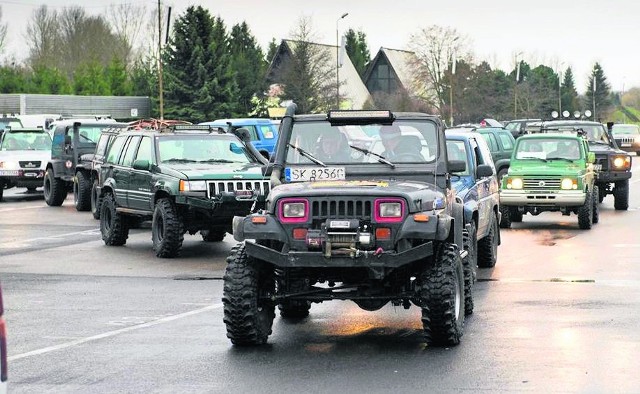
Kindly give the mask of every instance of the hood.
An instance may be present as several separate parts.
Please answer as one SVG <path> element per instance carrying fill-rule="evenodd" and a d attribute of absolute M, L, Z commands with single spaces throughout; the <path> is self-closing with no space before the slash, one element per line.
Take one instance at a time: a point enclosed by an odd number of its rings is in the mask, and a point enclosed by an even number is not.
<path fill-rule="evenodd" d="M 0 151 L 0 161 L 8 163 L 8 166 L 15 166 L 16 169 L 20 167 L 18 162 L 22 161 L 33 162 L 40 161 L 40 165 L 39 168 L 43 168 L 51 158 L 51 151 L 23 150 L 19 150 L 15 151 Z M 7 164 L 5 164 L 5 168 L 7 168 Z"/>
<path fill-rule="evenodd" d="M 186 179 L 193 180 L 226 179 L 263 179 L 262 170 L 262 166 L 257 163 L 186 163 L 166 164 L 162 166 L 181 173 Z"/>
<path fill-rule="evenodd" d="M 617 149 L 606 144 L 594 143 L 590 142 L 589 145 L 589 149 L 597 155 L 614 154 L 627 154 L 626 152 L 619 149 Z"/>
<path fill-rule="evenodd" d="M 579 173 L 585 171 L 586 167 L 583 161 L 577 161 L 572 163 L 562 160 L 553 160 L 546 162 L 538 162 L 532 163 L 528 162 L 524 164 L 520 161 L 512 162 L 508 171 L 508 176 L 521 176 L 525 175 L 546 176 L 560 176 Z"/>

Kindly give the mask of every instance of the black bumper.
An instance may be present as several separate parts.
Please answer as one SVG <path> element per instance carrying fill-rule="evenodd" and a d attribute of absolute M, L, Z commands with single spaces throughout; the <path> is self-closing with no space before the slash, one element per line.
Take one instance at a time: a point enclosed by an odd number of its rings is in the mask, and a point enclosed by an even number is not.
<path fill-rule="evenodd" d="M 380 267 L 389 268 L 396 268 L 424 259 L 433 255 L 434 251 L 433 242 L 430 241 L 405 251 L 398 253 L 392 251 L 376 254 L 372 251 L 363 253 L 356 257 L 340 256 L 325 257 L 322 251 L 313 252 L 291 251 L 287 253 L 282 253 L 261 245 L 259 245 L 252 241 L 247 240 L 245 243 L 246 247 L 246 253 L 250 256 L 260 260 L 268 262 L 282 268 L 376 268 Z"/>
<path fill-rule="evenodd" d="M 610 171 L 608 172 L 602 172 L 598 173 L 596 183 L 611 183 L 615 182 L 622 181 L 632 178 L 632 173 L 629 171 Z"/>

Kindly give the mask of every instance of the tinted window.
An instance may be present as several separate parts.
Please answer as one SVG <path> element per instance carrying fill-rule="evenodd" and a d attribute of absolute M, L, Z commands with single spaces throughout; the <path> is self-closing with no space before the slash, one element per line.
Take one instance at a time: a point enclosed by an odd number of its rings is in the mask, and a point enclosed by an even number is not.
<path fill-rule="evenodd" d="M 104 134 L 102 135 L 101 135 L 97 145 L 96 152 L 96 154 L 100 155 L 104 155 L 106 151 L 108 145 L 109 135 L 105 134 Z"/>
<path fill-rule="evenodd" d="M 108 151 L 108 155 L 106 161 L 108 163 L 114 164 L 117 163 L 122 149 L 127 137 L 125 136 L 118 136 L 114 141 Z"/>
<path fill-rule="evenodd" d="M 151 156 L 151 138 L 149 137 L 143 137 L 139 148 L 137 153 L 136 160 L 147 160 L 152 163 Z"/>
<path fill-rule="evenodd" d="M 513 140 L 512 142 L 513 136 L 509 134 L 501 132 L 502 133 L 498 133 L 498 135 L 502 144 L 503 148 L 506 150 L 512 150 L 513 148 Z"/>
<path fill-rule="evenodd" d="M 498 147 L 496 138 L 493 134 L 489 134 L 483 133 L 481 134 L 487 143 L 491 152 L 493 152 L 498 151 Z"/>
<path fill-rule="evenodd" d="M 124 156 L 124 160 L 122 160 L 122 165 L 125 166 L 129 167 L 132 165 L 140 138 L 139 136 L 135 136 L 130 139 Z"/>

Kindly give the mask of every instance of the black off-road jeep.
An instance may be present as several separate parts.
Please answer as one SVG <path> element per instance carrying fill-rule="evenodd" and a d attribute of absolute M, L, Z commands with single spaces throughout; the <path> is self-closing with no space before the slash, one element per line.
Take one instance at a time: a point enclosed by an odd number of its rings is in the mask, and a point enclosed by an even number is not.
<path fill-rule="evenodd" d="M 231 343 L 238 345 L 264 344 L 271 333 L 276 305 L 284 318 L 305 318 L 309 313 L 311 303 L 332 300 L 351 300 L 365 310 L 376 311 L 388 303 L 408 308 L 413 304 L 421 308 L 426 342 L 441 345 L 457 345 L 461 339 L 465 314 L 465 269 L 463 265 L 463 207 L 451 187 L 450 172 L 464 171 L 465 163 L 461 161 L 448 161 L 443 124 L 437 117 L 416 113 L 393 113 L 389 111 L 334 111 L 320 115 L 296 115 L 293 103 L 281 123 L 280 135 L 274 158 L 266 170 L 270 175 L 272 189 L 267 199 L 266 209 L 234 221 L 234 238 L 243 242 L 232 249 L 224 278 L 224 320 Z M 381 140 L 366 149 L 351 142 L 346 131 L 351 128 L 362 128 Z M 346 155 L 334 154 L 337 149 L 345 149 Z"/>

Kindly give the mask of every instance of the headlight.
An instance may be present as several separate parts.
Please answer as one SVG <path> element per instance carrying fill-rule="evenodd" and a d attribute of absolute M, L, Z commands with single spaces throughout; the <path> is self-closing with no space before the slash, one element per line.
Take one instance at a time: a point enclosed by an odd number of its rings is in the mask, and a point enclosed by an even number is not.
<path fill-rule="evenodd" d="M 189 192 L 199 192 L 206 191 L 207 189 L 206 181 L 187 181 L 181 180 L 180 183 L 180 191 Z"/>
<path fill-rule="evenodd" d="M 279 220 L 283 223 L 299 223 L 307 221 L 309 213 L 308 205 L 308 201 L 304 199 L 294 198 L 286 198 L 288 199 L 283 199 L 278 202 L 278 212 Z"/>
<path fill-rule="evenodd" d="M 375 220 L 378 222 L 399 222 L 403 220 L 404 213 L 405 207 L 404 200 L 397 198 L 386 198 L 382 199 L 378 199 L 374 201 L 375 209 Z"/>
<path fill-rule="evenodd" d="M 630 156 L 617 156 L 615 157 L 614 157 L 612 162 L 614 167 L 618 169 L 626 168 L 630 167 L 631 161 Z"/>
<path fill-rule="evenodd" d="M 20 169 L 20 168 L 17 162 L 12 162 L 0 161 L 0 169 Z"/>
<path fill-rule="evenodd" d="M 568 178 L 564 178 L 561 182 L 561 189 L 564 190 L 576 190 L 577 188 L 577 179 Z"/>
<path fill-rule="evenodd" d="M 522 178 L 508 178 L 507 181 L 507 189 L 522 189 L 523 187 L 523 182 Z"/>
<path fill-rule="evenodd" d="M 287 203 L 283 204 L 283 216 L 286 218 L 300 218 L 305 216 L 305 204 L 302 202 L 296 202 L 294 203 Z"/>
<path fill-rule="evenodd" d="M 398 202 L 387 202 L 380 204 L 380 209 L 379 213 L 381 217 L 389 218 L 390 217 L 402 217 L 402 205 Z"/>

